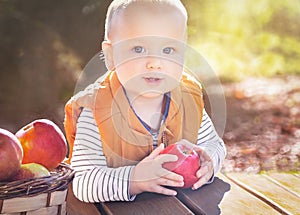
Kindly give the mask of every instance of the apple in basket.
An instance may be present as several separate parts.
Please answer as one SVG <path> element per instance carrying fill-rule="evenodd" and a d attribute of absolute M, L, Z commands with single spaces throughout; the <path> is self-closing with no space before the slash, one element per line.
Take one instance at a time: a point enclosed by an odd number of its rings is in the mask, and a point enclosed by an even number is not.
<path fill-rule="evenodd" d="M 65 159 L 67 151 L 67 145 L 65 137 L 60 129 L 55 123 L 50 120 L 46 119 L 37 119 L 20 129 L 15 135 L 19 139 L 21 144 L 23 148 L 24 154 L 22 162 L 23 164 L 30 163 L 36 163 L 40 164 L 45 167 L 49 170 L 53 170 Z"/>
<path fill-rule="evenodd" d="M 186 145 L 183 144 L 179 142 L 178 143 L 172 144 L 168 146 L 162 151 L 161 150 L 160 154 L 173 154 L 177 156 L 178 160 L 174 162 L 165 162 L 162 166 L 167 169 L 178 174 L 183 176 L 184 180 L 184 184 L 183 188 L 188 188 L 192 187 L 193 184 L 197 182 L 198 178 L 196 176 L 196 172 L 199 170 L 200 166 L 200 159 L 196 151 Z"/>
<path fill-rule="evenodd" d="M 28 163 L 26 164 L 22 164 L 21 167 L 15 176 L 13 176 L 12 180 L 20 180 L 25 179 L 38 178 L 48 176 L 50 176 L 50 172 L 43 166 L 39 164 L 35 163 Z"/>
<path fill-rule="evenodd" d="M 17 138 L 14 134 L 4 129 L 0 129 L 0 181 L 4 181 L 8 180 L 16 174 L 19 170 L 21 165 L 23 154 L 22 146 Z"/>

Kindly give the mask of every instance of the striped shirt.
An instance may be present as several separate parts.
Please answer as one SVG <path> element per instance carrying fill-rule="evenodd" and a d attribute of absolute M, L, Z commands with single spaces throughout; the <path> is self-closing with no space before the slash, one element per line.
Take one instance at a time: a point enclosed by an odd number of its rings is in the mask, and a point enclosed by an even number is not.
<path fill-rule="evenodd" d="M 73 155 L 71 161 L 71 165 L 75 172 L 75 176 L 73 182 L 73 190 L 75 195 L 79 200 L 92 203 L 110 201 L 131 201 L 135 199 L 135 196 L 130 196 L 129 191 L 129 180 L 131 171 L 134 166 L 125 166 L 117 168 L 111 168 L 107 167 L 106 159 L 104 154 L 100 135 L 92 113 L 89 109 L 83 109 L 78 119 L 76 133 L 73 150 Z M 212 122 L 205 110 L 203 112 L 202 122 L 198 132 L 197 145 L 203 148 L 212 160 L 214 168 L 214 173 L 218 172 L 226 155 L 226 149 L 224 143 L 215 130 Z M 154 145 L 157 145 L 157 138 L 154 137 Z"/>

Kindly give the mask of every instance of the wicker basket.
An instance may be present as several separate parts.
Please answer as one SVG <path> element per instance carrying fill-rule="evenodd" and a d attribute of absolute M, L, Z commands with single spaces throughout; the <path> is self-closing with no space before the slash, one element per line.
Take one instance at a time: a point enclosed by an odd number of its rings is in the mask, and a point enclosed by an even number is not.
<path fill-rule="evenodd" d="M 62 163 L 53 171 L 52 171 L 50 176 L 33 179 L 21 180 L 11 182 L 7 183 L 0 183 L 0 214 L 13 215 L 66 215 L 66 200 L 68 184 L 73 180 L 74 171 L 66 163 Z"/>

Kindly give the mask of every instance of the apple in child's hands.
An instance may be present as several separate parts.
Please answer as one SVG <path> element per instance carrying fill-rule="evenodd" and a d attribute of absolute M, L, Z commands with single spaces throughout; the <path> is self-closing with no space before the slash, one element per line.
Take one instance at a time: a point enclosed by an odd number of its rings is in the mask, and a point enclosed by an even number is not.
<path fill-rule="evenodd" d="M 33 178 L 37 178 L 41 177 L 50 176 L 50 172 L 43 166 L 39 164 L 35 163 L 30 163 L 26 164 L 22 164 L 20 169 L 17 173 L 12 179 L 13 181 L 16 180 L 29 179 Z"/>
<path fill-rule="evenodd" d="M 8 131 L 0 128 L 0 181 L 4 181 L 8 180 L 16 174 L 20 168 L 22 160 L 23 154 L 23 152 L 22 147 L 19 141 L 15 135 Z"/>
<path fill-rule="evenodd" d="M 189 146 L 182 144 L 184 143 L 177 142 L 179 143 L 172 144 L 166 147 L 164 150 L 159 153 L 162 154 L 172 154 L 177 156 L 178 160 L 174 162 L 165 162 L 162 166 L 170 171 L 171 171 L 180 175 L 183 176 L 184 180 L 184 184 L 183 188 L 188 188 L 193 187 L 191 186 L 199 180 L 196 176 L 196 172 L 199 170 L 200 166 L 200 159 L 196 151 L 189 147 Z"/>
<path fill-rule="evenodd" d="M 31 163 L 37 163 L 42 165 L 48 169 L 48 170 L 52 170 L 58 166 L 65 158 L 67 151 L 67 145 L 66 140 L 62 132 L 58 126 L 53 122 L 47 119 L 39 119 L 30 123 L 19 130 L 15 135 L 20 141 L 23 148 L 24 154 L 22 164 Z"/>

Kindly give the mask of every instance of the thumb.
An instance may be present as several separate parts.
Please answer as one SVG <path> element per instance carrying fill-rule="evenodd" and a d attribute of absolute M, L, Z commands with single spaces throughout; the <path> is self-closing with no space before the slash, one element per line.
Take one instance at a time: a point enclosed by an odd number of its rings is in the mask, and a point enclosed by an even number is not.
<path fill-rule="evenodd" d="M 164 145 L 162 142 L 158 147 L 154 149 L 148 157 L 149 159 L 153 159 L 158 156 L 161 151 L 164 150 Z"/>
<path fill-rule="evenodd" d="M 169 154 L 164 154 L 162 155 L 157 159 L 160 161 L 161 165 L 162 164 L 166 162 L 174 162 L 178 160 L 178 156 L 177 155 Z"/>
<path fill-rule="evenodd" d="M 210 157 L 204 149 L 199 147 L 197 147 L 193 149 L 195 149 L 195 150 L 198 154 L 200 158 L 201 162 L 208 161 L 212 160 L 211 159 Z"/>

